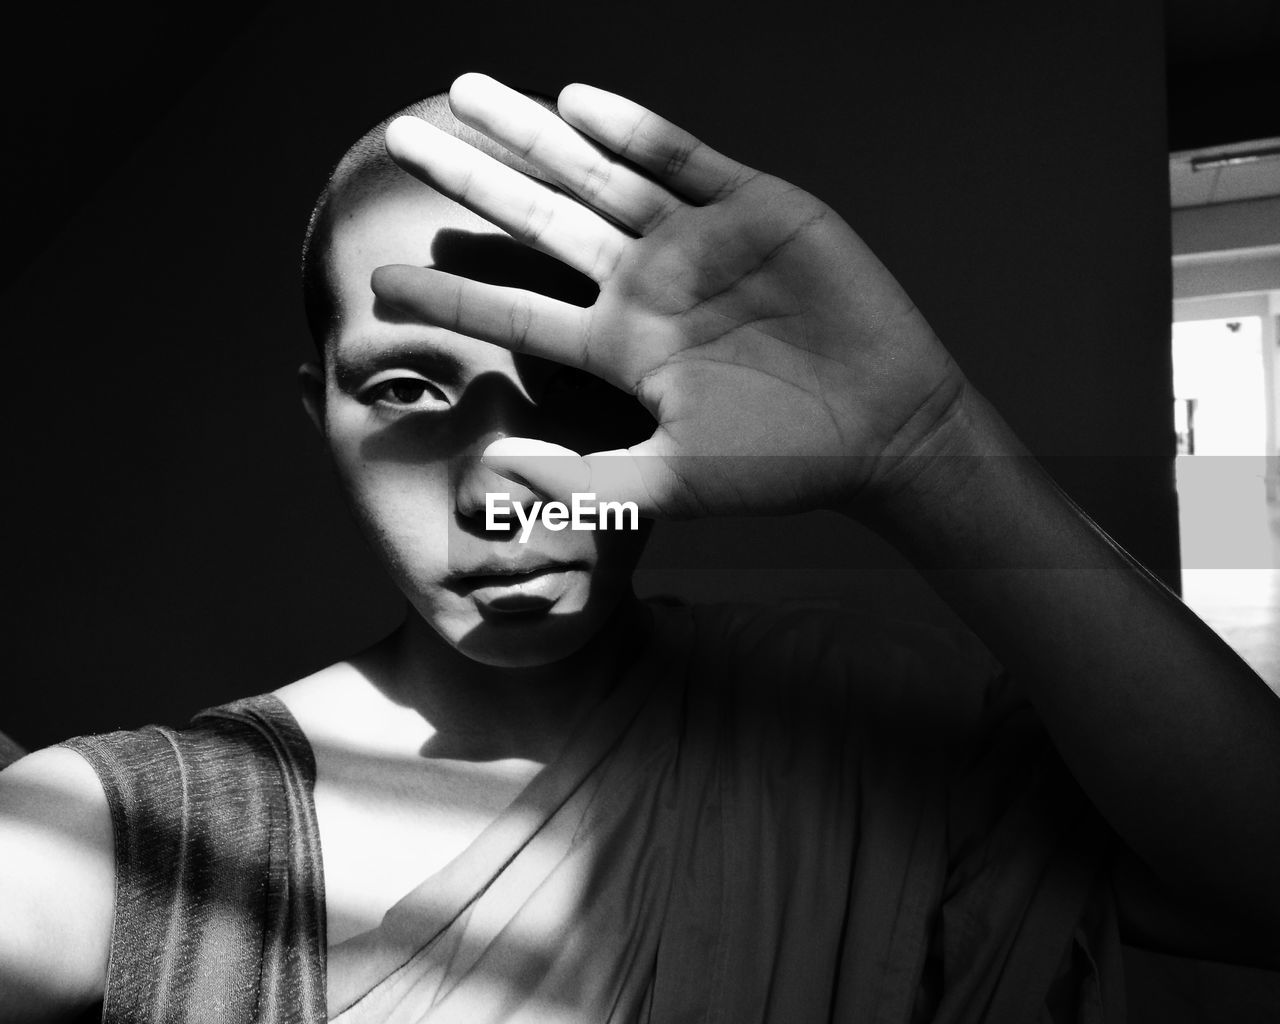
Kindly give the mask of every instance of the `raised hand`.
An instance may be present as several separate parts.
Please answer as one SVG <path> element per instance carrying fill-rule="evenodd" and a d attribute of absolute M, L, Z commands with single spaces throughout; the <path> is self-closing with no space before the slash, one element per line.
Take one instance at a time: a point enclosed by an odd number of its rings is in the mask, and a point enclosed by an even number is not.
<path fill-rule="evenodd" d="M 578 490 L 638 503 L 643 514 L 666 516 L 791 511 L 844 504 L 892 481 L 897 466 L 951 415 L 965 389 L 964 378 L 900 287 L 840 216 L 802 189 L 722 156 L 680 129 L 624 98 L 583 85 L 569 85 L 559 96 L 560 117 L 487 77 L 468 74 L 455 83 L 449 99 L 457 117 L 525 159 L 564 191 L 549 188 L 414 118 L 399 118 L 387 130 L 387 150 L 402 167 L 519 239 L 588 275 L 600 286 L 597 301 L 587 309 L 528 292 L 486 285 L 428 269 L 400 266 L 379 268 L 372 285 L 379 297 L 433 325 L 590 371 L 638 398 L 659 424 L 651 438 L 623 452 L 574 454 L 530 439 L 504 439 L 485 451 L 486 464 L 557 498 Z"/>

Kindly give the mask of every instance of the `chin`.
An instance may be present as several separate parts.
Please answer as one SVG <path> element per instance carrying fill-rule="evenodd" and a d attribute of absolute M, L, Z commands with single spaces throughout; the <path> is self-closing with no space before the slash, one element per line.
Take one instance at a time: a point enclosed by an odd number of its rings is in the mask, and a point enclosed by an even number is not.
<path fill-rule="evenodd" d="M 482 616 L 473 627 L 460 636 L 441 635 L 460 653 L 475 662 L 493 667 L 515 669 L 540 667 L 553 664 L 569 657 L 584 647 L 600 632 L 608 616 L 583 612 L 518 616 Z"/>

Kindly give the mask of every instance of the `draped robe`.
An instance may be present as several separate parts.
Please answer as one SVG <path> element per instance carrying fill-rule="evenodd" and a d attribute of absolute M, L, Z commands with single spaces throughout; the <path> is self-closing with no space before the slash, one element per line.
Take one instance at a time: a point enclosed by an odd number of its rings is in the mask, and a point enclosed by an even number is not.
<path fill-rule="evenodd" d="M 341 1024 L 577 1024 L 613 1022 L 1008 1022 L 1121 1020 L 1115 929 L 1104 877 L 1110 835 L 1071 781 L 1024 702 L 970 638 L 935 629 L 814 609 L 707 608 L 657 609 L 654 637 L 562 751 L 464 852 L 405 896 L 372 931 L 325 950 L 321 853 L 311 797 L 315 766 L 305 739 L 279 700 L 267 695 L 204 712 L 187 731 L 152 729 L 72 741 L 103 777 L 116 826 L 118 871 L 116 924 L 104 1014 L 106 1021 L 314 1022 L 326 1018 L 326 994 Z"/>

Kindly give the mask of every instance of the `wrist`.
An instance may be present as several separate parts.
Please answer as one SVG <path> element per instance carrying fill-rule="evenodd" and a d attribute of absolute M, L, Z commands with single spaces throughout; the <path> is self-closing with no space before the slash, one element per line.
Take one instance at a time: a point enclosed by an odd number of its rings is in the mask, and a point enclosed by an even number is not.
<path fill-rule="evenodd" d="M 932 565 L 958 567 L 970 557 L 987 564 L 993 544 L 998 549 L 1018 531 L 1018 521 L 1038 503 L 1048 482 L 1038 464 L 984 397 L 966 381 L 948 410 L 924 436 L 902 454 L 884 457 L 856 501 L 843 510 L 881 534 L 921 567 Z"/>
<path fill-rule="evenodd" d="M 932 411 L 929 426 L 909 440 L 896 441 L 882 455 L 858 495 L 855 514 L 874 521 L 908 520 L 952 502 L 957 492 L 966 489 L 987 458 L 1028 454 L 1009 428 L 973 385 L 962 378 L 941 409 Z"/>

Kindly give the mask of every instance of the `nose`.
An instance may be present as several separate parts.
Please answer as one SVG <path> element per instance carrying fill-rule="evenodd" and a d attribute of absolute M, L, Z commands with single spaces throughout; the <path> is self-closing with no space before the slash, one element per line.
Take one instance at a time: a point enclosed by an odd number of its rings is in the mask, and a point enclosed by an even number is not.
<path fill-rule="evenodd" d="M 452 484 L 457 515 L 484 528 L 488 494 L 507 493 L 510 502 L 517 502 L 528 509 L 540 496 L 527 486 L 498 475 L 482 464 L 480 456 L 489 443 L 509 434 L 495 432 L 486 436 L 474 451 L 458 457 L 452 468 Z"/>
<path fill-rule="evenodd" d="M 540 496 L 528 487 L 500 476 L 481 464 L 481 456 L 486 447 L 499 438 L 511 436 L 538 437 L 541 429 L 536 408 L 518 384 L 504 375 L 493 373 L 476 378 L 469 386 L 460 425 L 468 438 L 465 449 L 457 455 L 451 468 L 452 487 L 457 515 L 483 528 L 485 520 L 486 496 L 491 493 L 505 493 L 526 507 Z"/>

